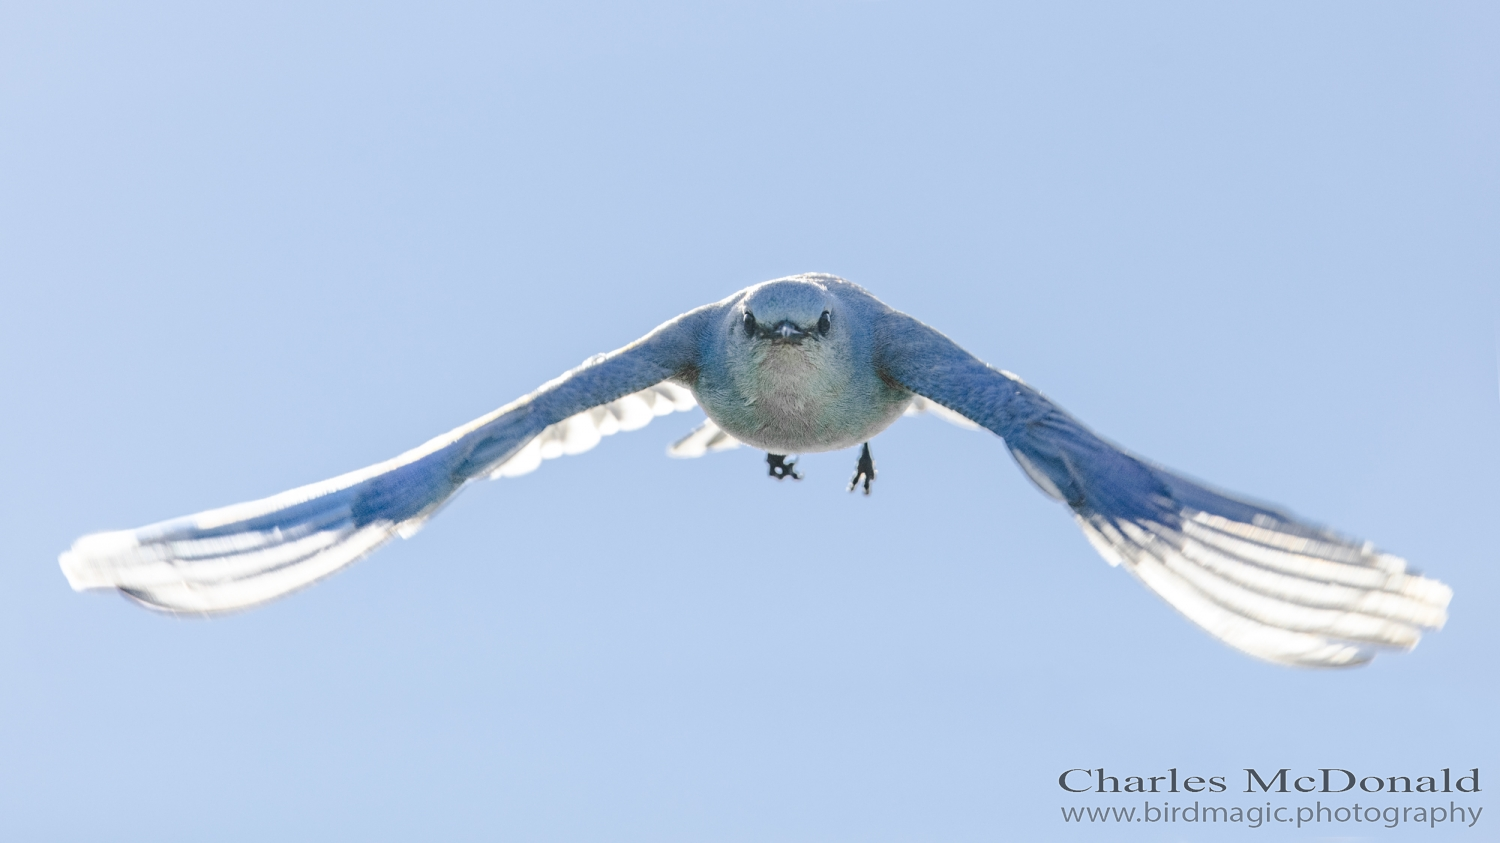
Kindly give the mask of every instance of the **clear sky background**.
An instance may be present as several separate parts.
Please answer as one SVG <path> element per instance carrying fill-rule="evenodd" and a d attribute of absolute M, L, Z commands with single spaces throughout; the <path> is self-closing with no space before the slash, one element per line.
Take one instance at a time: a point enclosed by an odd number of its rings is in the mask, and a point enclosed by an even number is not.
<path fill-rule="evenodd" d="M 1500 821 L 1497 522 L 1500 517 L 1500 14 L 1487 3 L 974 4 L 258 4 L 14 4 L 0 6 L 0 834 L 11 840 L 992 841 L 996 840 L 1491 839 Z M 772 483 L 757 451 L 672 462 L 662 452 L 697 419 L 675 415 L 525 477 L 471 488 L 420 534 L 278 604 L 211 622 L 157 617 L 113 596 L 72 594 L 54 560 L 75 538 L 262 496 L 381 460 L 517 397 L 594 353 L 624 345 L 671 316 L 759 281 L 804 270 L 840 273 L 1030 382 L 1106 436 L 1163 464 L 1376 542 L 1456 589 L 1449 627 L 1360 671 L 1310 673 L 1258 663 L 1214 641 L 1091 550 L 1065 513 L 1025 481 L 998 440 L 926 418 L 904 419 L 873 443 L 881 475 L 869 500 L 844 493 L 855 452 L 806 457 L 803 483 Z M 1059 806 L 1139 803 L 1066 797 L 1058 773 L 1101 766 L 1118 775 L 1227 775 L 1235 805 L 1243 769 L 1342 767 L 1377 776 L 1484 768 L 1476 829 L 1064 827 Z"/>

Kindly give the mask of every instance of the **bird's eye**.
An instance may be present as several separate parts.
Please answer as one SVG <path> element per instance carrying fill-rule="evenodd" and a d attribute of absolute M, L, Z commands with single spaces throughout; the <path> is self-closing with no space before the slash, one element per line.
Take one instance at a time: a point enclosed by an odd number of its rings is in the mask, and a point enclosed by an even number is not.
<path fill-rule="evenodd" d="M 831 326 L 831 314 L 825 310 L 821 315 L 817 326 L 820 334 L 826 336 Z"/>
<path fill-rule="evenodd" d="M 756 331 L 757 323 L 755 318 L 751 312 L 747 310 L 745 313 L 743 323 L 747 336 L 753 336 Z"/>

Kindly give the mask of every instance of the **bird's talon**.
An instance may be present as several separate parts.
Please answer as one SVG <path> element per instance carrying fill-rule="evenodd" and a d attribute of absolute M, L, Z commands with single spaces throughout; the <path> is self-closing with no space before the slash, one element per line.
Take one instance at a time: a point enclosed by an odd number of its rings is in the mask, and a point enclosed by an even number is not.
<path fill-rule="evenodd" d="M 795 460 L 787 462 L 786 455 L 771 454 L 767 453 L 767 460 L 769 471 L 769 476 L 779 480 L 790 478 L 794 480 L 799 480 L 803 477 L 795 471 Z"/>
<path fill-rule="evenodd" d="M 863 479 L 864 494 L 868 496 L 871 491 L 871 485 L 876 475 L 875 468 L 868 444 L 864 443 L 853 479 L 851 481 L 848 491 L 852 493 Z"/>

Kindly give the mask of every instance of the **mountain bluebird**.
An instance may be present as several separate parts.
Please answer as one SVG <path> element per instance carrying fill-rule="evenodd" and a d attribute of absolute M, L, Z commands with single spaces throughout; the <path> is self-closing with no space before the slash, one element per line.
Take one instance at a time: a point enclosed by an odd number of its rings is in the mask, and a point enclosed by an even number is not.
<path fill-rule="evenodd" d="M 798 478 L 792 455 L 862 446 L 853 482 L 868 494 L 876 472 L 867 442 L 904 414 L 923 410 L 998 435 L 1035 486 L 1067 506 L 1089 542 L 1112 565 L 1122 567 L 1212 636 L 1253 656 L 1282 664 L 1326 667 L 1364 664 L 1379 650 L 1413 648 L 1423 630 L 1443 626 L 1450 588 L 1408 570 L 1403 560 L 1286 514 L 1213 491 L 1122 450 L 1099 437 L 1014 375 L 982 363 L 935 329 L 882 303 L 862 288 L 834 276 L 810 274 L 769 281 L 681 315 L 620 350 L 593 358 L 521 399 L 386 462 L 270 497 L 135 529 L 83 536 L 59 560 L 73 589 L 115 589 L 151 608 L 175 613 L 209 614 L 251 607 L 308 585 L 354 562 L 397 535 L 408 537 L 473 479 L 522 475 L 549 458 L 589 450 L 603 435 L 639 428 L 656 416 L 701 405 L 708 421 L 669 449 L 672 456 L 689 457 L 742 444 L 766 451 L 772 477 Z"/>

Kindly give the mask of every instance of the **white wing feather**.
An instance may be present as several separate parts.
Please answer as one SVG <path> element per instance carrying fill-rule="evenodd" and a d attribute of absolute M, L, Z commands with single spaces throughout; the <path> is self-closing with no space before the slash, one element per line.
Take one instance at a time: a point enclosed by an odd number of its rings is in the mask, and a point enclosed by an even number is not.
<path fill-rule="evenodd" d="M 962 415 L 922 396 L 918 395 L 914 398 L 903 414 L 909 416 L 928 414 L 954 425 L 969 430 L 980 431 L 983 427 Z"/>
<path fill-rule="evenodd" d="M 517 477 L 534 471 L 544 460 L 579 454 L 591 449 L 604 437 L 619 432 L 639 429 L 658 416 L 691 409 L 697 405 L 690 390 L 669 382 L 663 382 L 649 388 L 577 414 L 548 427 L 512 457 L 497 467 L 489 474 L 490 478 Z"/>
<path fill-rule="evenodd" d="M 670 457 L 683 459 L 702 457 L 705 453 L 728 450 L 740 447 L 742 443 L 731 435 L 725 432 L 711 419 L 706 420 L 687 435 L 670 446 L 667 452 Z"/>

